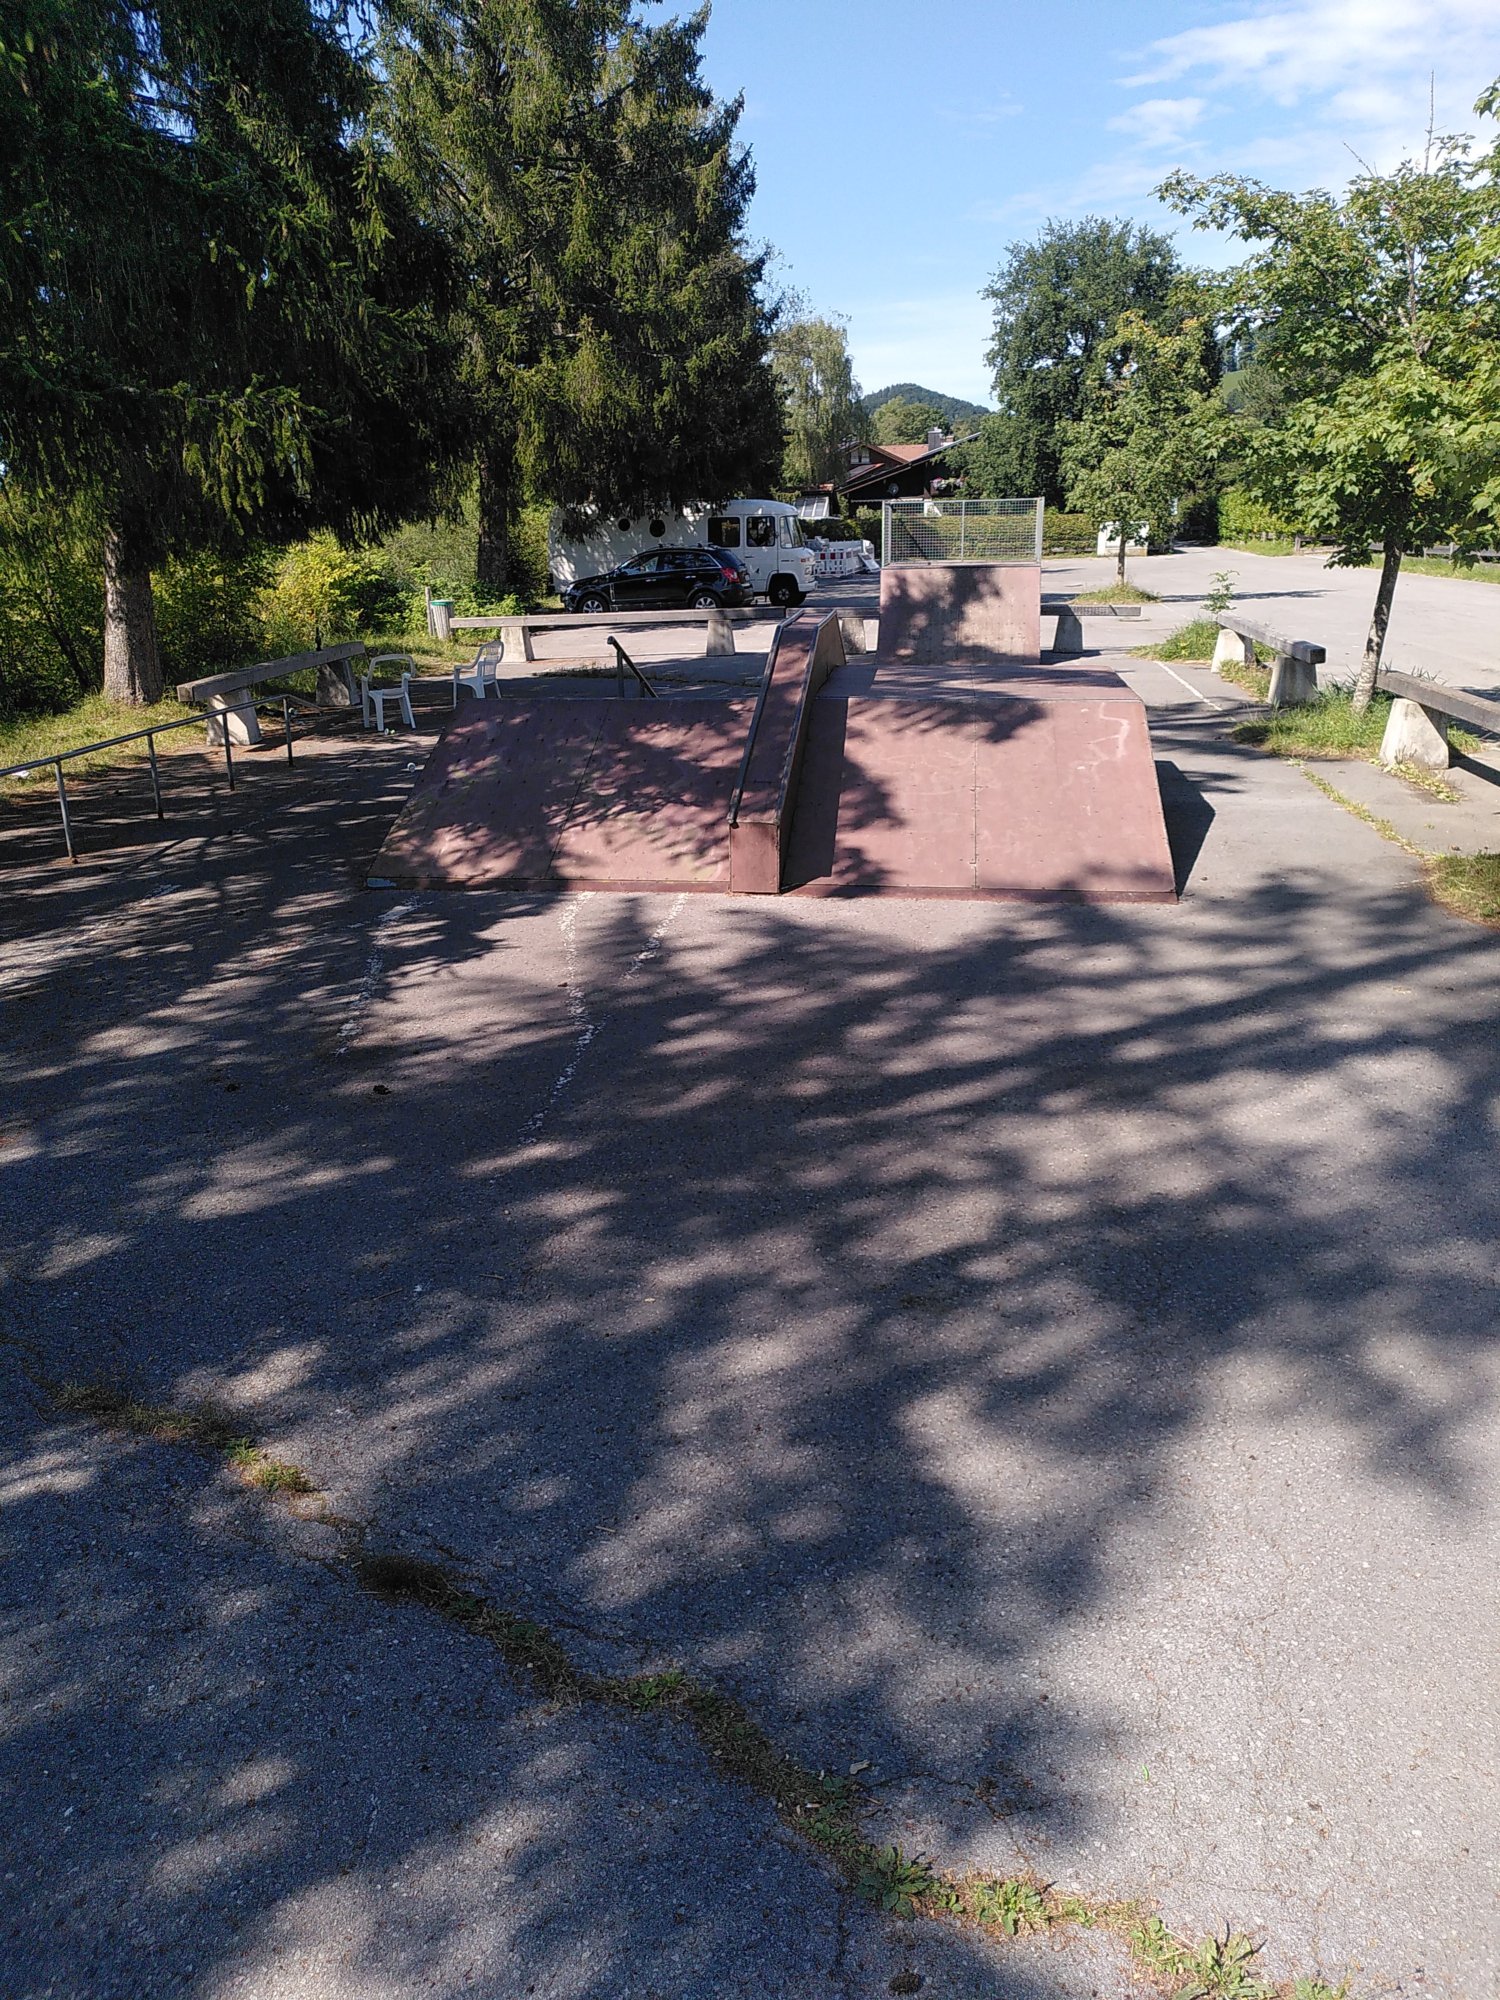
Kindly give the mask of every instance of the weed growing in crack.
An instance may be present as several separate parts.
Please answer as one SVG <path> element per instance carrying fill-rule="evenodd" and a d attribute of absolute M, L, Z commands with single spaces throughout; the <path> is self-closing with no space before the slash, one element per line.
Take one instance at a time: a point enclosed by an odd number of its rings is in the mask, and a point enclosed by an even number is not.
<path fill-rule="evenodd" d="M 1259 1948 L 1243 1934 L 1226 1931 L 1223 1936 L 1209 1936 L 1192 1945 L 1172 1934 L 1160 1918 L 1152 1917 L 1138 1924 L 1128 1936 L 1136 1956 L 1154 1973 L 1171 1981 L 1174 2000 L 1274 2000 L 1274 1988 L 1254 1975 L 1253 1964 Z"/>
<path fill-rule="evenodd" d="M 932 1902 L 944 1908 L 944 1901 L 957 1905 L 956 1893 L 943 1882 L 920 1854 L 909 1858 L 896 1845 L 866 1849 L 856 1883 L 859 1893 L 881 1910 L 908 1919 L 915 1917 L 917 1904 Z"/>
<path fill-rule="evenodd" d="M 1301 1977 L 1294 1981 L 1291 1991 L 1291 2000 L 1346 2000 L 1349 1992 L 1348 1982 L 1344 1981 L 1335 1987 L 1317 1978 Z"/>
<path fill-rule="evenodd" d="M 228 1461 L 240 1474 L 246 1483 L 268 1493 L 308 1494 L 314 1491 L 313 1483 L 303 1469 L 289 1462 L 267 1457 L 247 1439 L 241 1439 L 229 1448 L 225 1455 Z"/>
<path fill-rule="evenodd" d="M 966 1899 L 968 1909 L 979 1923 L 998 1927 L 1008 1936 L 1046 1928 L 1053 1919 L 1043 1889 L 1025 1877 L 996 1881 L 983 1881 L 973 1884 Z"/>
<path fill-rule="evenodd" d="M 162 1443 L 182 1445 L 223 1459 L 245 1484 L 269 1494 L 307 1495 L 317 1490 L 305 1470 L 289 1462 L 268 1457 L 244 1431 L 242 1419 L 206 1403 L 183 1409 L 151 1405 L 116 1389 L 94 1384 L 68 1383 L 55 1390 L 54 1401 L 66 1413 L 86 1417 L 109 1428 Z"/>

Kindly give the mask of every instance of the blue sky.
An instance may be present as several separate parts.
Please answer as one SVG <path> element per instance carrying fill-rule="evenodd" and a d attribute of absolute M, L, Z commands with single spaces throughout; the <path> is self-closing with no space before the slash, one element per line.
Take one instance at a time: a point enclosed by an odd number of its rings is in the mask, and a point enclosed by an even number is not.
<path fill-rule="evenodd" d="M 779 250 L 778 279 L 804 293 L 814 311 L 845 316 L 858 377 L 866 390 L 903 379 L 988 402 L 988 310 L 978 294 L 1010 241 L 1032 235 L 1047 218 L 1102 213 L 1178 227 L 1149 191 L 1171 167 L 1241 171 L 1292 188 L 1341 185 L 1355 168 L 1349 149 L 1382 166 L 1420 148 L 1433 76 L 1439 131 L 1478 131 L 1472 101 L 1500 72 L 1500 0 L 1306 0 L 1256 6 L 1222 0 L 1151 0 L 1134 7 L 1079 0 L 1009 6 L 976 0 L 715 0 L 704 44 L 705 71 L 717 92 L 745 95 L 741 135 L 753 150 L 759 182 L 751 228 Z M 1184 231 L 1184 254 L 1200 262 L 1222 261 L 1226 251 Z"/>

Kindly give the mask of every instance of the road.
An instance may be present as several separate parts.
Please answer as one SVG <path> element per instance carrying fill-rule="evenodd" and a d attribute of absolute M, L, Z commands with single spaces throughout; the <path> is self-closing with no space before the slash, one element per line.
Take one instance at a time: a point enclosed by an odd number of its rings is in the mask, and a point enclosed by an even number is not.
<path fill-rule="evenodd" d="M 1142 639 L 1160 636 L 1202 612 L 1202 601 L 1218 571 L 1231 571 L 1236 605 L 1281 634 L 1325 645 L 1329 656 L 1323 679 L 1348 678 L 1360 663 L 1379 575 L 1372 569 L 1329 569 L 1321 554 L 1269 557 L 1210 546 L 1130 561 L 1130 579 L 1161 597 L 1161 607 L 1146 607 L 1140 628 Z M 1500 583 L 1476 578 L 1448 579 L 1407 572 L 1398 581 L 1387 639 L 1386 663 L 1394 668 L 1422 673 L 1449 684 L 1500 695 Z M 1111 580 L 1116 572 L 1112 559 L 1049 560 L 1044 567 L 1044 590 L 1091 589 Z"/>

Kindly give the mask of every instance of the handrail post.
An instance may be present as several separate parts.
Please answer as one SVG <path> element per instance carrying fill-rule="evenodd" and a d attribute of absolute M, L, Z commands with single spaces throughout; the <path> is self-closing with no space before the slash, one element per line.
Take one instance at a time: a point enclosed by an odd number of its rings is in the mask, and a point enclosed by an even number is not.
<path fill-rule="evenodd" d="M 77 855 L 71 829 L 61 757 L 54 760 L 57 790 L 66 849 L 69 860 L 76 865 Z"/>
<path fill-rule="evenodd" d="M 147 734 L 148 755 L 156 816 L 159 822 L 164 819 L 164 815 L 157 758 L 154 741 L 154 734 Z"/>
<path fill-rule="evenodd" d="M 228 781 L 228 788 L 232 793 L 236 788 L 233 764 L 232 749 L 228 719 L 228 712 L 226 709 L 223 730 L 223 745 L 225 756 Z"/>
<path fill-rule="evenodd" d="M 283 697 L 282 702 L 283 717 L 286 745 L 287 759 L 289 766 L 293 764 L 293 748 L 290 718 L 290 703 L 288 697 Z"/>

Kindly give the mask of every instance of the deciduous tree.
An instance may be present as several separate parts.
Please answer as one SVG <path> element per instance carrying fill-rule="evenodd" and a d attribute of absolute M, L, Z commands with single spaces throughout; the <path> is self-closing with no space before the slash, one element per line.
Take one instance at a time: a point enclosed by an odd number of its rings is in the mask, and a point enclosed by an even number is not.
<path fill-rule="evenodd" d="M 1043 495 L 1051 506 L 1062 504 L 1064 481 L 1060 465 L 1063 426 L 1082 417 L 1086 394 L 1122 313 L 1133 312 L 1153 321 L 1166 302 L 1178 265 L 1173 246 L 1163 234 L 1091 216 L 1076 223 L 1049 222 L 1035 241 L 1013 244 L 983 295 L 994 305 L 994 335 L 987 358 L 994 371 L 995 414 L 985 418 L 970 460 L 975 484 L 991 494 Z"/>
<path fill-rule="evenodd" d="M 1334 564 L 1359 565 L 1380 550 L 1381 572 L 1354 699 L 1363 711 L 1374 692 L 1403 551 L 1427 540 L 1471 550 L 1493 536 L 1500 518 L 1500 183 L 1495 152 L 1477 161 L 1466 139 L 1430 137 L 1424 155 L 1385 174 L 1365 169 L 1343 195 L 1282 193 L 1236 176 L 1172 178 L 1161 193 L 1201 227 L 1229 231 L 1256 247 L 1235 282 L 1235 308 L 1287 397 L 1280 416 L 1259 426 L 1248 442 L 1245 482 L 1272 507 L 1337 542 Z M 1493 91 L 1480 107 L 1494 109 Z"/>
<path fill-rule="evenodd" d="M 772 343 L 772 361 L 785 415 L 786 444 L 782 467 L 782 483 L 792 488 L 837 480 L 844 468 L 839 449 L 847 441 L 860 437 L 867 426 L 842 324 L 826 318 L 803 315 L 778 328 Z"/>
<path fill-rule="evenodd" d="M 1211 322 L 1202 311 L 1183 310 L 1168 329 L 1135 312 L 1123 313 L 1109 336 L 1107 358 L 1101 360 L 1089 385 L 1082 417 L 1064 428 L 1062 466 L 1070 507 L 1119 526 L 1118 577 L 1125 583 L 1127 549 L 1132 529 L 1141 522 L 1164 530 L 1182 499 L 1203 481 L 1228 438 L 1231 421 L 1214 391 L 1217 351 Z"/>

